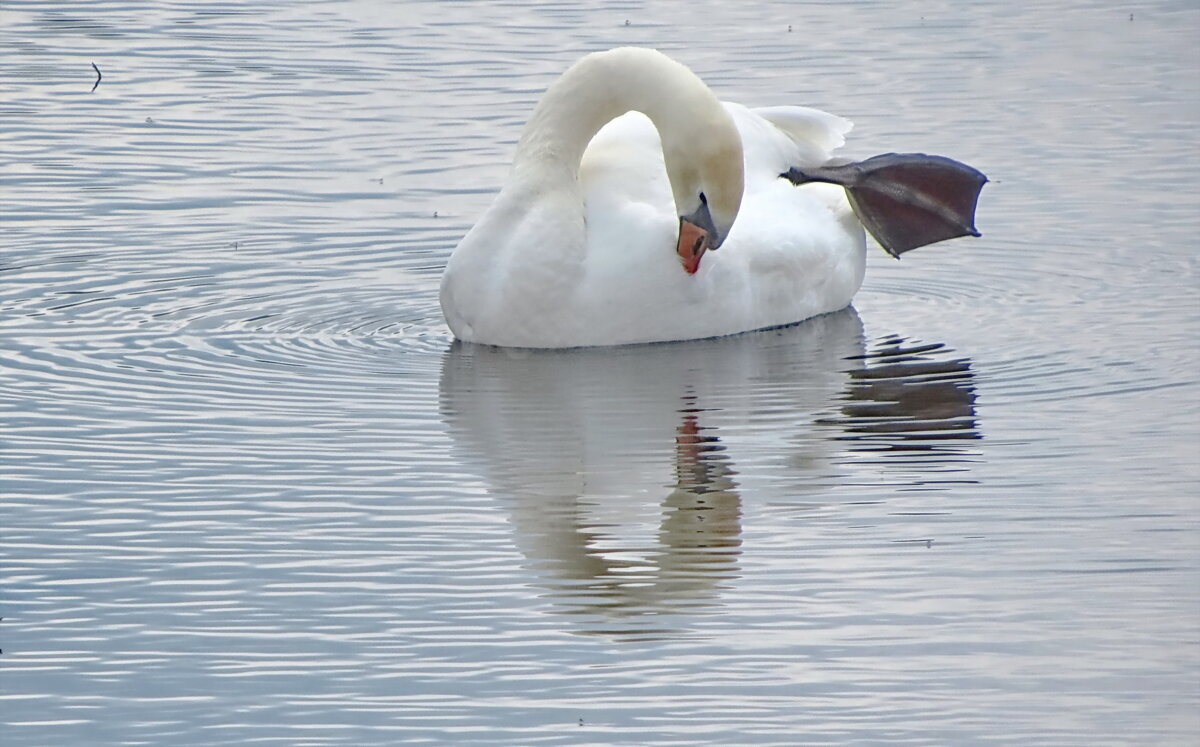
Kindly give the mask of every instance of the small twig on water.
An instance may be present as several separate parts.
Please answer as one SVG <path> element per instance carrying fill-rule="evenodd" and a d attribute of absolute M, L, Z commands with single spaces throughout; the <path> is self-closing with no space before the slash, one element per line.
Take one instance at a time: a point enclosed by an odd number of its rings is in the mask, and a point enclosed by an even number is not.
<path fill-rule="evenodd" d="M 102 75 L 99 69 L 93 61 L 91 65 L 97 74 L 96 80 L 91 90 L 91 93 L 95 91 L 102 79 Z"/>

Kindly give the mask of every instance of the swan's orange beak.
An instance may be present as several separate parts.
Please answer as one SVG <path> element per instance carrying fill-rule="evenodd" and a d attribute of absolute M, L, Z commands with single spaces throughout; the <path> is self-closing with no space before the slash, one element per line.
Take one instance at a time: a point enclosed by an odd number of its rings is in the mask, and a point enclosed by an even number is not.
<path fill-rule="evenodd" d="M 709 236 L 707 231 L 686 219 L 681 219 L 680 223 L 677 252 L 681 259 L 685 270 L 689 274 L 694 274 L 698 271 L 702 256 L 709 247 Z"/>

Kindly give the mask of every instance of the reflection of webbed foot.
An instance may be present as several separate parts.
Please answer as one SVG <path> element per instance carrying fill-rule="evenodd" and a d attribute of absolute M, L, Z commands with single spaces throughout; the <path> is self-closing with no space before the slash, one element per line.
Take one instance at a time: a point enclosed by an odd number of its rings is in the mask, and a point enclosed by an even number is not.
<path fill-rule="evenodd" d="M 853 357 L 868 364 L 850 371 L 847 392 L 843 395 L 840 416 L 818 420 L 818 424 L 837 426 L 845 430 L 837 439 L 853 443 L 848 450 L 861 453 L 888 454 L 904 458 L 907 466 L 915 464 L 911 459 L 919 453 L 928 467 L 940 463 L 943 469 L 960 462 L 971 453 L 965 441 L 981 440 L 975 411 L 976 395 L 973 370 L 969 359 L 952 357 L 953 351 L 940 343 L 922 345 L 910 343 L 897 335 L 880 340 L 868 354 Z"/>
<path fill-rule="evenodd" d="M 793 168 L 780 175 L 798 185 L 811 182 L 824 182 L 843 186 L 857 217 L 883 248 L 895 257 L 909 250 L 955 237 L 980 235 L 974 225 L 977 200 L 987 177 L 976 169 L 949 158 L 923 154 L 893 154 L 875 156 L 860 162 L 804 169 Z"/>

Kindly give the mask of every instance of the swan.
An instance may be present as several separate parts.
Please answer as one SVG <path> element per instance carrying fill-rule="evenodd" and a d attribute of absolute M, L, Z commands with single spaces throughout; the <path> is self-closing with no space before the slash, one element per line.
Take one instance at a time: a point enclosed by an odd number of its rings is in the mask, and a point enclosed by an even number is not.
<path fill-rule="evenodd" d="M 439 301 L 450 330 L 460 340 L 506 347 L 547 348 L 620 345 L 716 337 L 794 323 L 848 306 L 865 276 L 865 227 L 894 256 L 917 246 L 960 235 L 976 235 L 973 208 L 985 176 L 969 167 L 939 156 L 887 154 L 855 164 L 831 160 L 852 125 L 846 119 L 814 109 L 792 106 L 753 109 L 722 101 L 686 66 L 653 49 L 625 47 L 587 55 L 570 67 L 539 99 L 519 139 L 508 179 L 485 213 L 452 251 L 442 278 Z"/>

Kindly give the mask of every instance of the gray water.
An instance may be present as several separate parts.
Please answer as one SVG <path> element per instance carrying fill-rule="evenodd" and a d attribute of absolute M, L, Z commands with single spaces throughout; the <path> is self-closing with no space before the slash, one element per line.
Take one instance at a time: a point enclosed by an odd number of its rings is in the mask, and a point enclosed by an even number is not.
<path fill-rule="evenodd" d="M 1200 10 L 1192 3 L 648 3 L 370 2 L 4 2 L 0 10 L 0 737 L 2 745 L 763 744 L 1188 744 L 1200 738 L 1200 408 L 1196 236 L 1200 223 Z M 598 351 L 519 353 L 452 344 L 435 295 L 446 256 L 501 184 L 518 131 L 541 89 L 582 53 L 623 44 L 657 45 L 690 65 L 725 98 L 752 105 L 808 103 L 855 120 L 849 155 L 920 150 L 954 156 L 990 174 L 978 215 L 983 237 L 922 249 L 897 262 L 875 248 L 855 308 L 789 328 L 712 341 Z"/>

